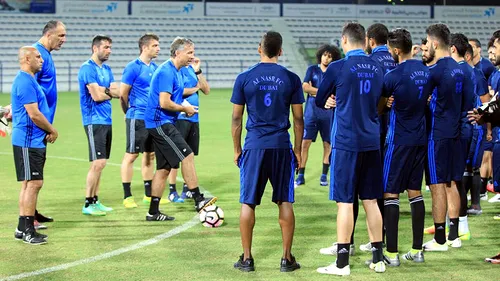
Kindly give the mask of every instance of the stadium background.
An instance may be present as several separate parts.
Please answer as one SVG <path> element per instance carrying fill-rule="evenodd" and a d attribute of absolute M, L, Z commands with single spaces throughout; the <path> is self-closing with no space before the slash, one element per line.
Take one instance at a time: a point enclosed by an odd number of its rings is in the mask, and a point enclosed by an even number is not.
<path fill-rule="evenodd" d="M 237 74 L 260 60 L 255 49 L 263 32 L 272 29 L 280 32 L 284 38 L 284 55 L 279 61 L 302 77 L 307 66 L 314 61 L 314 52 L 323 42 L 338 45 L 342 25 L 349 20 L 359 21 L 366 27 L 375 22 L 385 23 L 390 28 L 405 27 L 411 32 L 415 43 L 425 36 L 425 27 L 432 23 L 441 22 L 448 24 L 452 32 L 461 32 L 472 38 L 479 38 L 484 46 L 492 33 L 500 27 L 500 7 L 493 6 L 497 1 L 467 1 L 447 1 L 467 6 L 442 6 L 446 1 L 314 1 L 238 1 L 176 1 L 16 1 L 7 0 L 14 9 L 0 11 L 2 34 L 0 38 L 0 92 L 8 94 L 14 77 L 18 70 L 17 51 L 20 46 L 33 44 L 41 35 L 42 28 L 48 20 L 57 19 L 66 23 L 68 38 L 61 50 L 53 52 L 60 95 L 55 124 L 62 136 L 55 145 L 49 147 L 46 184 L 40 195 L 41 210 L 56 217 L 56 222 L 48 226 L 51 240 L 48 246 L 34 249 L 11 240 L 16 221 L 18 184 L 14 178 L 10 141 L 6 138 L 0 138 L 0 176 L 3 182 L 0 192 L 0 278 L 83 260 L 65 270 L 37 276 L 23 276 L 38 280 L 71 280 L 106 279 L 159 280 L 176 278 L 182 280 L 223 280 L 240 279 L 265 280 L 289 277 L 277 272 L 280 249 L 280 240 L 275 207 L 267 201 L 258 211 L 254 246 L 258 272 L 247 277 L 231 270 L 231 266 L 239 254 L 238 213 L 238 171 L 233 167 L 229 123 L 231 108 L 229 101 L 230 89 Z M 113 52 L 108 62 L 119 82 L 124 65 L 138 55 L 137 39 L 145 32 L 154 32 L 160 36 L 162 50 L 157 61 L 161 63 L 168 58 L 168 45 L 176 35 L 192 38 L 196 45 L 196 54 L 203 62 L 202 67 L 213 90 L 210 96 L 201 100 L 202 153 L 196 161 L 201 185 L 221 198 L 218 204 L 226 211 L 226 225 L 221 229 L 207 230 L 198 225 L 164 241 L 100 261 L 86 260 L 169 232 L 190 222 L 194 214 L 188 205 L 168 205 L 167 212 L 178 217 L 174 224 L 154 225 L 144 223 L 145 205 L 133 213 L 121 209 L 121 191 L 118 166 L 110 165 L 104 170 L 102 196 L 117 211 L 104 219 L 83 218 L 79 211 L 82 201 L 84 177 L 88 166 L 83 160 L 87 156 L 85 135 L 81 127 L 77 93 L 77 73 L 80 65 L 91 56 L 90 41 L 95 34 L 103 33 L 113 37 Z M 400 269 L 391 269 L 383 276 L 376 276 L 361 265 L 370 255 L 358 255 L 353 259 L 354 269 L 351 277 L 360 280 L 407 280 L 417 278 L 449 278 L 453 280 L 498 280 L 498 269 L 481 261 L 499 250 L 498 227 L 491 223 L 491 215 L 496 209 L 487 203 L 484 215 L 470 221 L 474 239 L 464 244 L 464 249 L 444 254 L 429 254 L 425 265 L 402 265 Z M 316 267 L 333 259 L 319 256 L 318 250 L 334 241 L 335 206 L 326 199 L 326 191 L 312 182 L 297 191 L 297 231 L 293 251 L 305 267 L 292 275 L 301 280 L 316 280 L 326 277 L 313 274 Z M 124 146 L 123 115 L 116 102 L 113 106 L 114 136 L 111 163 L 120 163 Z M 402 206 L 400 251 L 406 251 L 411 237 L 408 206 Z M 312 179 L 320 175 L 320 146 L 312 145 L 307 175 Z M 356 235 L 358 245 L 367 241 L 366 228 L 361 214 Z M 135 171 L 133 191 L 138 199 L 141 192 L 140 173 Z M 427 222 L 430 222 L 430 196 L 426 195 Z M 9 103 L 10 95 L 0 95 L 0 105 Z"/>

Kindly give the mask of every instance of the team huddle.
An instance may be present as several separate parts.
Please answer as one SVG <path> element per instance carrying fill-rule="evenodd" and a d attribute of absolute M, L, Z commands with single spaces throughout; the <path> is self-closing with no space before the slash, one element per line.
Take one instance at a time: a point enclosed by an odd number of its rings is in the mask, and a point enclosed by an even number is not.
<path fill-rule="evenodd" d="M 390 31 L 382 24 L 374 24 L 366 30 L 359 23 L 347 23 L 342 30 L 341 46 L 346 56 L 340 60 L 340 51 L 332 46 L 322 46 L 316 55 L 318 64 L 310 67 L 302 84 L 295 74 L 276 64 L 282 52 L 282 38 L 278 32 L 266 32 L 259 45 L 261 62 L 238 76 L 232 93 L 233 113 L 232 130 L 236 165 L 240 168 L 240 200 L 241 204 L 240 227 L 243 253 L 233 267 L 243 271 L 255 271 L 251 248 L 256 206 L 260 204 L 266 182 L 270 180 L 273 190 L 272 201 L 278 205 L 283 242 L 282 273 L 301 268 L 291 252 L 295 223 L 293 209 L 294 189 L 305 183 L 305 167 L 309 147 L 320 131 L 324 144 L 323 170 L 319 185 L 328 185 L 327 174 L 330 169 L 329 198 L 337 202 L 337 242 L 319 251 L 324 255 L 337 255 L 336 262 L 316 270 L 321 274 L 350 275 L 349 257 L 355 253 L 353 237 L 360 199 L 366 212 L 370 242 L 359 247 L 363 251 L 371 251 L 373 256 L 366 264 L 376 272 L 386 272 L 386 266 L 400 266 L 398 247 L 399 194 L 407 190 L 412 216 L 413 243 L 410 250 L 401 257 L 405 260 L 420 263 L 425 261 L 423 251 L 447 251 L 449 247 L 460 248 L 463 240 L 471 239 L 466 214 L 480 214 L 479 198 L 488 176 L 479 176 L 486 142 L 491 138 L 491 126 L 478 125 L 468 119 L 476 107 L 489 102 L 492 94 L 498 93 L 498 71 L 480 57 L 480 42 L 460 34 L 452 34 L 445 24 L 434 24 L 428 27 L 422 45 L 413 45 L 410 33 L 403 28 Z M 434 233 L 434 240 L 423 243 L 425 208 L 421 190 L 424 174 L 431 191 L 434 226 L 425 231 Z M 494 55 L 493 63 L 500 64 L 500 31 L 496 31 L 489 44 Z M 243 149 L 241 145 L 242 119 L 245 106 L 248 114 L 246 139 Z M 293 115 L 294 145 L 290 142 L 288 132 L 290 107 Z M 467 210 L 467 194 L 471 190 L 472 207 Z M 495 160 L 495 148 L 493 148 L 493 166 L 500 165 Z M 422 50 L 422 60 L 413 59 Z M 302 105 L 305 101 L 306 105 L 304 123 Z M 303 98 L 302 91 L 307 93 L 307 102 Z M 294 168 L 299 174 L 294 180 Z M 493 181 L 500 176 L 494 172 Z"/>

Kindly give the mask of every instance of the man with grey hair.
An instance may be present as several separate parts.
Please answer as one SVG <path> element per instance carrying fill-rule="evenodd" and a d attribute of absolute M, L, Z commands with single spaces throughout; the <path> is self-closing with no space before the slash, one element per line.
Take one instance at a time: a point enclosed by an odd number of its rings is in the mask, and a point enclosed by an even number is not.
<path fill-rule="evenodd" d="M 184 89 L 183 76 L 180 69 L 190 64 L 194 59 L 194 43 L 189 39 L 178 37 L 172 41 L 170 48 L 171 58 L 158 67 L 152 78 L 146 112 L 150 113 L 145 115 L 145 125 L 153 139 L 156 161 L 156 171 L 152 180 L 151 201 L 149 211 L 146 217 L 146 221 L 165 221 L 174 220 L 174 218 L 160 212 L 159 208 L 160 200 L 164 191 L 166 181 L 171 170 L 179 168 L 179 163 L 182 162 L 182 173 L 195 202 L 195 209 L 199 212 L 216 202 L 217 198 L 205 198 L 200 192 L 194 164 L 194 153 L 174 125 L 179 112 L 184 112 L 188 117 L 194 115 L 198 110 L 190 104 L 182 104 L 182 100 Z"/>

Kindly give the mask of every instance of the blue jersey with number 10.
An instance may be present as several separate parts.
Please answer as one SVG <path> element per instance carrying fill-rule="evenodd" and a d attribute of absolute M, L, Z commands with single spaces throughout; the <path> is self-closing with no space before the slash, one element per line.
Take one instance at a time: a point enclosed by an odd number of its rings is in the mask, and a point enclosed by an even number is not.
<path fill-rule="evenodd" d="M 347 52 L 344 59 L 331 63 L 324 75 L 316 96 L 316 106 L 323 108 L 329 96 L 334 93 L 337 102 L 332 129 L 331 143 L 333 148 L 356 152 L 371 151 L 380 149 L 380 131 L 377 107 L 382 91 L 384 75 L 384 71 L 379 63 L 368 57 L 361 48 Z"/>
<path fill-rule="evenodd" d="M 291 104 L 301 104 L 305 102 L 300 79 L 297 75 L 288 70 L 284 67 L 274 63 L 259 63 L 248 70 L 238 75 L 234 85 L 231 100 L 232 104 L 246 105 L 248 115 L 248 119 L 246 125 L 247 133 L 244 146 L 244 149 L 282 149 L 291 148 L 290 136 L 288 132 L 290 125 L 289 117 Z"/>

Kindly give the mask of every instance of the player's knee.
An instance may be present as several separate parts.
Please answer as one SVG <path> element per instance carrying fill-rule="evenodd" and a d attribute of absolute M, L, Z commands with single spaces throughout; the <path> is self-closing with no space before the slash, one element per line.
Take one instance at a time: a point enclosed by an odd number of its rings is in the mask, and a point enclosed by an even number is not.
<path fill-rule="evenodd" d="M 130 164 L 131 164 L 137 159 L 138 155 L 139 154 L 135 154 L 127 153 L 125 155 L 125 161 Z"/>
<path fill-rule="evenodd" d="M 27 187 L 28 189 L 39 190 L 42 188 L 43 184 L 43 180 L 31 180 L 27 182 Z"/>
<path fill-rule="evenodd" d="M 409 200 L 410 200 L 416 197 L 421 196 L 422 196 L 422 194 L 420 190 L 408 190 L 408 196 Z"/>
<path fill-rule="evenodd" d="M 94 160 L 92 163 L 92 170 L 98 172 L 103 170 L 106 165 L 106 159 L 97 159 L 99 160 Z"/>

